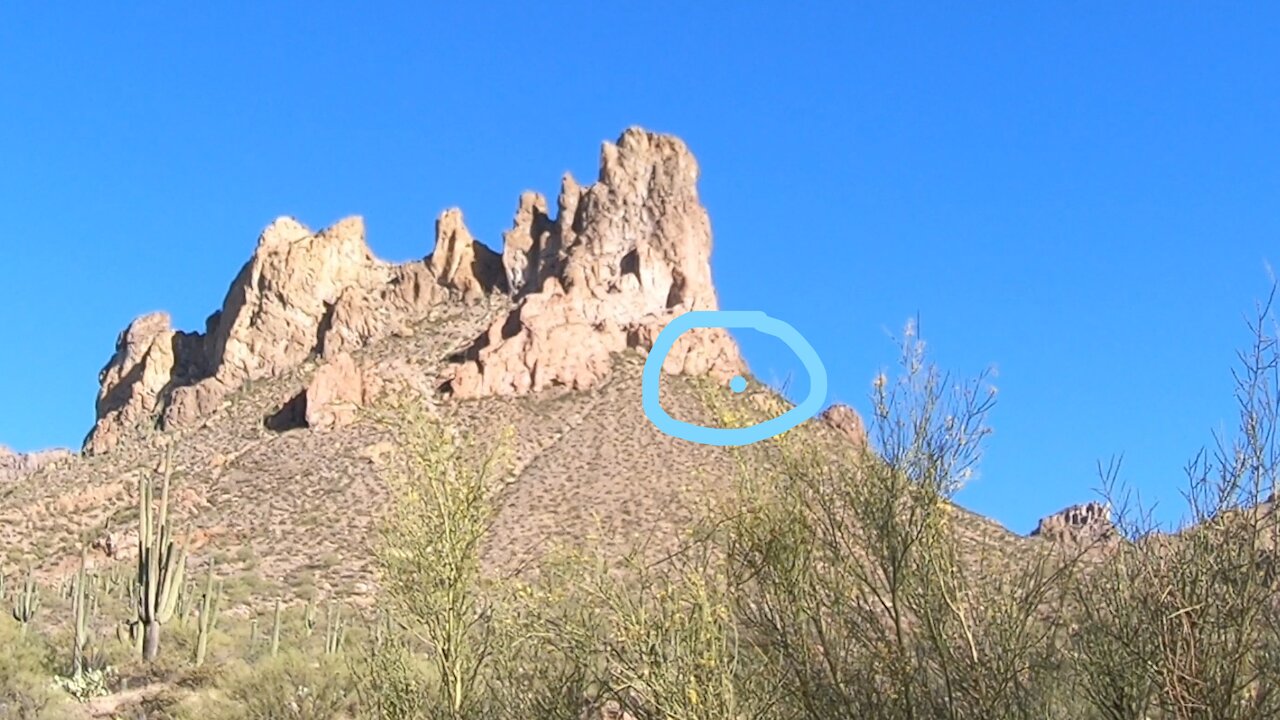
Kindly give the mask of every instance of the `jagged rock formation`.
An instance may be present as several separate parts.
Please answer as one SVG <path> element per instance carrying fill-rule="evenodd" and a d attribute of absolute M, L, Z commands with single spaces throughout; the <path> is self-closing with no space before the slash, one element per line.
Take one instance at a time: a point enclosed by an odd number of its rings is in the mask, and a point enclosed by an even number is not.
<path fill-rule="evenodd" d="M 506 290 L 506 279 L 503 273 L 501 257 L 490 249 L 475 242 L 464 224 L 461 212 L 455 208 L 444 213 L 437 221 L 436 238 L 436 247 L 429 261 L 429 271 L 443 285 L 455 288 L 462 293 L 464 300 L 477 300 L 494 288 Z"/>
<path fill-rule="evenodd" d="M 0 444 L 0 484 L 18 479 L 46 465 L 75 456 L 69 451 L 61 448 L 45 450 L 28 453 L 18 453 Z"/>
<path fill-rule="evenodd" d="M 456 208 L 442 213 L 436 223 L 434 252 L 422 260 L 395 266 L 375 258 L 367 246 L 362 218 L 350 217 L 317 234 L 288 216 L 279 218 L 262 232 L 254 253 L 232 283 L 221 308 L 208 318 L 204 332 L 176 332 L 165 312 L 138 317 L 119 337 L 114 355 L 101 372 L 96 424 L 84 442 L 86 454 L 106 452 L 129 435 L 193 425 L 222 408 L 228 395 L 248 381 L 277 376 L 314 356 L 334 362 L 318 386 L 308 389 L 287 415 L 305 415 L 307 424 L 329 425 L 345 423 L 363 380 L 342 356 L 376 339 L 404 331 L 437 304 L 452 299 L 469 303 L 493 294 L 510 293 L 516 305 L 449 365 L 438 383 L 457 397 L 525 393 L 557 384 L 576 389 L 591 388 L 609 372 L 612 354 L 631 348 L 646 352 L 667 322 L 686 311 L 718 307 L 710 272 L 711 226 L 697 195 L 698 164 L 680 139 L 631 128 L 616 143 L 604 145 L 598 183 L 584 189 L 565 175 L 554 221 L 542 196 L 528 191 L 521 196 L 513 228 L 505 234 L 501 255 L 474 241 Z M 709 373 L 724 381 L 744 370 L 736 345 L 723 329 L 700 329 L 681 337 L 663 365 L 668 372 Z"/>
<path fill-rule="evenodd" d="M 532 192 L 521 196 L 513 228 L 505 234 L 502 258 L 506 281 L 515 293 L 519 305 L 492 325 L 445 374 L 445 388 L 457 397 L 520 394 L 558 384 L 581 390 L 594 386 L 608 372 L 610 355 L 631 348 L 647 351 L 666 322 L 687 311 L 718 308 L 710 271 L 711 236 L 709 219 L 697 196 L 698 165 L 682 141 L 631 127 L 615 144 L 604 144 L 598 183 L 582 189 L 569 174 L 563 178 L 556 219 L 549 218 L 545 198 Z M 724 329 L 691 330 L 678 341 L 663 365 L 668 372 L 707 373 L 725 381 L 744 368 L 736 347 Z"/>
<path fill-rule="evenodd" d="M 173 331 L 169 315 L 155 312 L 138 318 L 119 336 L 115 354 L 101 372 L 96 424 L 84 443 L 89 454 L 107 452 L 123 438 L 158 426 L 165 429 L 191 425 L 220 408 L 226 396 L 247 381 L 274 376 L 317 354 L 329 359 L 398 330 L 425 315 L 431 307 L 453 296 L 468 300 L 480 294 L 506 288 L 496 253 L 475 244 L 457 209 L 443 213 L 436 226 L 436 252 L 420 261 L 397 266 L 375 259 L 366 243 L 363 219 L 351 216 L 316 234 L 288 216 L 277 219 L 261 234 L 255 252 L 232 283 L 221 308 L 208 318 L 203 334 Z"/>
<path fill-rule="evenodd" d="M 1116 537 L 1117 531 L 1111 520 L 1110 505 L 1097 502 L 1090 502 L 1085 504 L 1075 505 L 1041 519 L 1032 535 L 1055 541 L 1084 543 L 1110 539 Z"/>

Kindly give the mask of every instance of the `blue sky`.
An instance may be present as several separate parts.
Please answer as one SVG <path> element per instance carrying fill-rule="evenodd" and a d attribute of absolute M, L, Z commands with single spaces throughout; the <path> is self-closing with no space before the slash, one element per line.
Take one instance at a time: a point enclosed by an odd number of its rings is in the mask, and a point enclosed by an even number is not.
<path fill-rule="evenodd" d="M 1250 340 L 1243 318 L 1270 287 L 1264 262 L 1280 263 L 1280 10 L 1232 4 L 1152 3 L 795 4 L 785 13 L 755 2 L 652 2 L 451 4 L 447 10 L 391 4 L 364 11 L 349 3 L 216 3 L 195 11 L 173 5 L 5 4 L 0 12 L 0 198 L 5 220 L 0 239 L 0 442 L 21 450 L 79 444 L 92 422 L 96 378 L 120 330 L 137 314 L 166 308 L 182 329 L 201 329 L 268 221 L 288 213 L 317 229 L 352 213 L 366 217 L 371 247 L 387 260 L 417 259 L 431 250 L 432 221 L 445 207 L 460 206 L 479 239 L 496 247 L 525 188 L 555 195 L 563 171 L 594 180 L 600 144 L 632 124 L 682 136 L 702 163 L 701 191 L 716 233 L 713 268 L 723 308 L 763 310 L 790 323 L 812 342 L 831 374 L 831 396 L 865 411 L 872 376 L 896 358 L 889 335 L 917 314 L 938 363 L 964 375 L 995 365 L 1000 397 L 981 474 L 958 499 L 1024 533 L 1040 516 L 1094 496 L 1096 461 L 1125 453 L 1125 479 L 1176 517 L 1183 465 L 1214 428 L 1234 423 L 1231 371 L 1235 351 Z M 784 345 L 746 333 L 741 340 L 757 375 L 776 382 L 796 370 Z"/>

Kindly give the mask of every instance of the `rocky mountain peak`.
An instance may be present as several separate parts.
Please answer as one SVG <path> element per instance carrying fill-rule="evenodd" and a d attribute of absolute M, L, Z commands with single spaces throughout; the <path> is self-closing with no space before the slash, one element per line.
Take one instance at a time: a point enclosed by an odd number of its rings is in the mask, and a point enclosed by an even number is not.
<path fill-rule="evenodd" d="M 631 127 L 616 142 L 603 145 L 598 182 L 584 189 L 569 174 L 563 178 L 555 220 L 547 215 L 545 198 L 528 192 L 521 197 L 502 257 L 507 283 L 516 290 L 516 308 L 492 324 L 445 374 L 445 387 L 455 396 L 468 397 L 536 391 L 556 384 L 582 390 L 593 386 L 608 373 L 611 355 L 629 348 L 647 352 L 662 327 L 674 317 L 692 310 L 715 310 L 718 306 L 710 272 L 711 224 L 697 194 L 698 165 L 683 141 Z M 667 372 L 708 373 L 724 381 L 743 369 L 736 346 L 723 329 L 702 329 L 683 336 L 663 363 Z"/>
<path fill-rule="evenodd" d="M 1116 529 L 1112 522 L 1110 505 L 1098 502 L 1091 502 L 1071 506 L 1041 519 L 1032 535 L 1055 541 L 1080 542 L 1088 542 L 1110 538 L 1116 535 Z"/>
<path fill-rule="evenodd" d="M 312 357 L 341 364 L 326 379 L 361 377 L 346 354 L 422 319 L 437 304 L 509 297 L 507 308 L 445 368 L 435 384 L 460 397 L 523 393 L 559 385 L 581 390 L 592 386 L 610 371 L 612 354 L 631 348 L 646 353 L 664 324 L 681 313 L 718 307 L 710 269 L 711 235 L 709 218 L 697 195 L 698 165 L 683 141 L 631 127 L 615 142 L 602 145 L 598 182 L 583 188 L 567 173 L 562 179 L 554 220 L 542 194 L 523 192 L 500 254 L 474 240 L 456 207 L 437 216 L 434 250 L 422 260 L 396 265 L 378 260 L 367 246 L 363 219 L 350 216 L 316 233 L 293 217 L 279 217 L 262 231 L 253 254 L 230 285 L 221 307 L 208 318 L 204 332 L 175 331 L 166 313 L 149 313 L 138 318 L 119 335 L 115 352 L 101 372 L 96 424 L 84 442 L 86 453 L 107 452 L 123 439 L 150 429 L 188 426 L 219 410 L 228 395 L 247 381 L 278 376 Z M 744 369 L 736 346 L 724 329 L 700 329 L 681 337 L 663 365 L 668 372 L 709 373 L 725 381 Z M 348 399 L 361 395 L 353 390 L 341 394 Z M 332 394 L 312 391 L 314 399 Z"/>

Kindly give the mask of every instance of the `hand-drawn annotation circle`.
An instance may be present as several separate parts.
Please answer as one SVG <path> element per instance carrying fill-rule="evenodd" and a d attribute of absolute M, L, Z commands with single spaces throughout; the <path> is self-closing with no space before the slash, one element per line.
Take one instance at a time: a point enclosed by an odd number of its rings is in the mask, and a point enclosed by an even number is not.
<path fill-rule="evenodd" d="M 744 446 L 778 435 L 796 426 L 820 412 L 827 396 L 828 382 L 825 367 L 813 348 L 792 326 L 761 311 L 691 311 L 677 317 L 665 326 L 657 338 L 646 360 L 642 382 L 642 401 L 645 414 L 658 429 L 671 436 L 697 443 L 718 446 Z M 795 408 L 773 419 L 745 428 L 713 428 L 676 420 L 662 408 L 659 398 L 661 370 L 665 359 L 681 334 L 695 328 L 731 328 L 754 329 L 780 339 L 794 351 L 809 375 L 809 393 Z M 732 386 L 736 393 L 745 388 L 745 380 L 735 376 Z"/>

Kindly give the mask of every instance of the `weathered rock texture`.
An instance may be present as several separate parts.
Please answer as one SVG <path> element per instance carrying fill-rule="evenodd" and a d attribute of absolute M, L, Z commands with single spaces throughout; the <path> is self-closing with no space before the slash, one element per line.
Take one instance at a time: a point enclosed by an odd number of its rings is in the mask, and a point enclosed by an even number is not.
<path fill-rule="evenodd" d="M 557 384 L 576 389 L 591 388 L 609 372 L 613 354 L 629 349 L 648 350 L 665 324 L 684 312 L 718 307 L 710 269 L 711 235 L 709 219 L 697 196 L 698 165 L 681 140 L 631 128 L 614 144 L 604 144 L 598 183 L 584 188 L 565 175 L 554 220 L 543 196 L 524 192 L 500 255 L 475 241 L 455 208 L 442 213 L 436 223 L 434 252 L 422 260 L 395 266 L 375 258 L 366 243 L 363 220 L 352 216 L 317 234 L 288 216 L 279 218 L 261 233 L 255 252 L 231 284 L 221 308 L 210 316 L 202 333 L 175 332 L 168 315 L 156 312 L 136 319 L 119 337 L 115 354 L 101 372 L 96 424 L 85 441 L 86 453 L 107 452 L 126 436 L 195 424 L 223 407 L 229 394 L 248 381 L 278 376 L 314 356 L 330 363 L 280 418 L 287 423 L 326 426 L 348 422 L 365 385 L 377 385 L 377 378 L 363 377 L 348 354 L 375 339 L 402 332 L 443 301 L 473 302 L 495 293 L 510 293 L 515 307 L 448 364 L 439 384 L 458 397 L 525 393 Z M 724 381 L 744 370 L 737 348 L 724 329 L 698 329 L 681 336 L 663 366 L 670 373 L 709 373 Z"/>
<path fill-rule="evenodd" d="M 75 456 L 67 449 L 55 449 L 45 450 L 28 453 L 18 453 L 0 444 L 0 484 L 18 479 L 46 465 Z"/>
<path fill-rule="evenodd" d="M 604 144 L 598 182 L 583 189 L 567 174 L 562 181 L 556 219 L 549 218 L 545 198 L 532 192 L 521 196 L 513 228 L 504 235 L 504 276 L 519 302 L 508 316 L 498 319 L 446 373 L 445 385 L 453 395 L 463 397 L 516 394 L 539 390 L 554 384 L 579 389 L 591 388 L 609 372 L 611 354 L 631 348 L 647 351 L 666 322 L 688 311 L 718 308 L 710 271 L 711 225 L 697 194 L 698 165 L 682 141 L 634 128 L 625 131 L 616 144 Z M 675 373 L 707 373 L 725 381 L 744 369 L 736 346 L 723 329 L 702 329 L 685 333 L 665 359 L 664 370 Z"/>
<path fill-rule="evenodd" d="M 1115 538 L 1117 531 L 1111 520 L 1110 506 L 1096 501 L 1084 504 L 1075 505 L 1041 519 L 1036 530 L 1030 534 L 1055 541 L 1090 542 Z"/>
<path fill-rule="evenodd" d="M 115 354 L 101 372 L 96 424 L 84 443 L 89 454 L 107 452 L 123 438 L 150 430 L 189 426 L 221 408 L 227 395 L 247 381 L 276 376 L 315 355 L 331 359 L 400 329 L 424 316 L 431 307 L 452 297 L 467 300 L 506 287 L 497 253 L 475 243 L 457 209 L 443 213 L 436 226 L 436 252 L 422 260 L 397 266 L 375 259 L 366 243 L 363 219 L 350 217 L 316 234 L 292 218 L 280 217 L 261 233 L 255 252 L 232 283 L 221 308 L 207 319 L 204 333 L 175 332 L 166 313 L 152 313 L 138 318 L 119 336 Z M 319 411 L 321 425 L 342 421 L 345 411 L 332 418 Z"/>
<path fill-rule="evenodd" d="M 342 352 L 317 370 L 305 392 L 304 418 L 308 427 L 321 428 L 346 425 L 355 419 L 358 410 L 364 403 L 365 388 L 361 370 L 350 354 Z"/>

